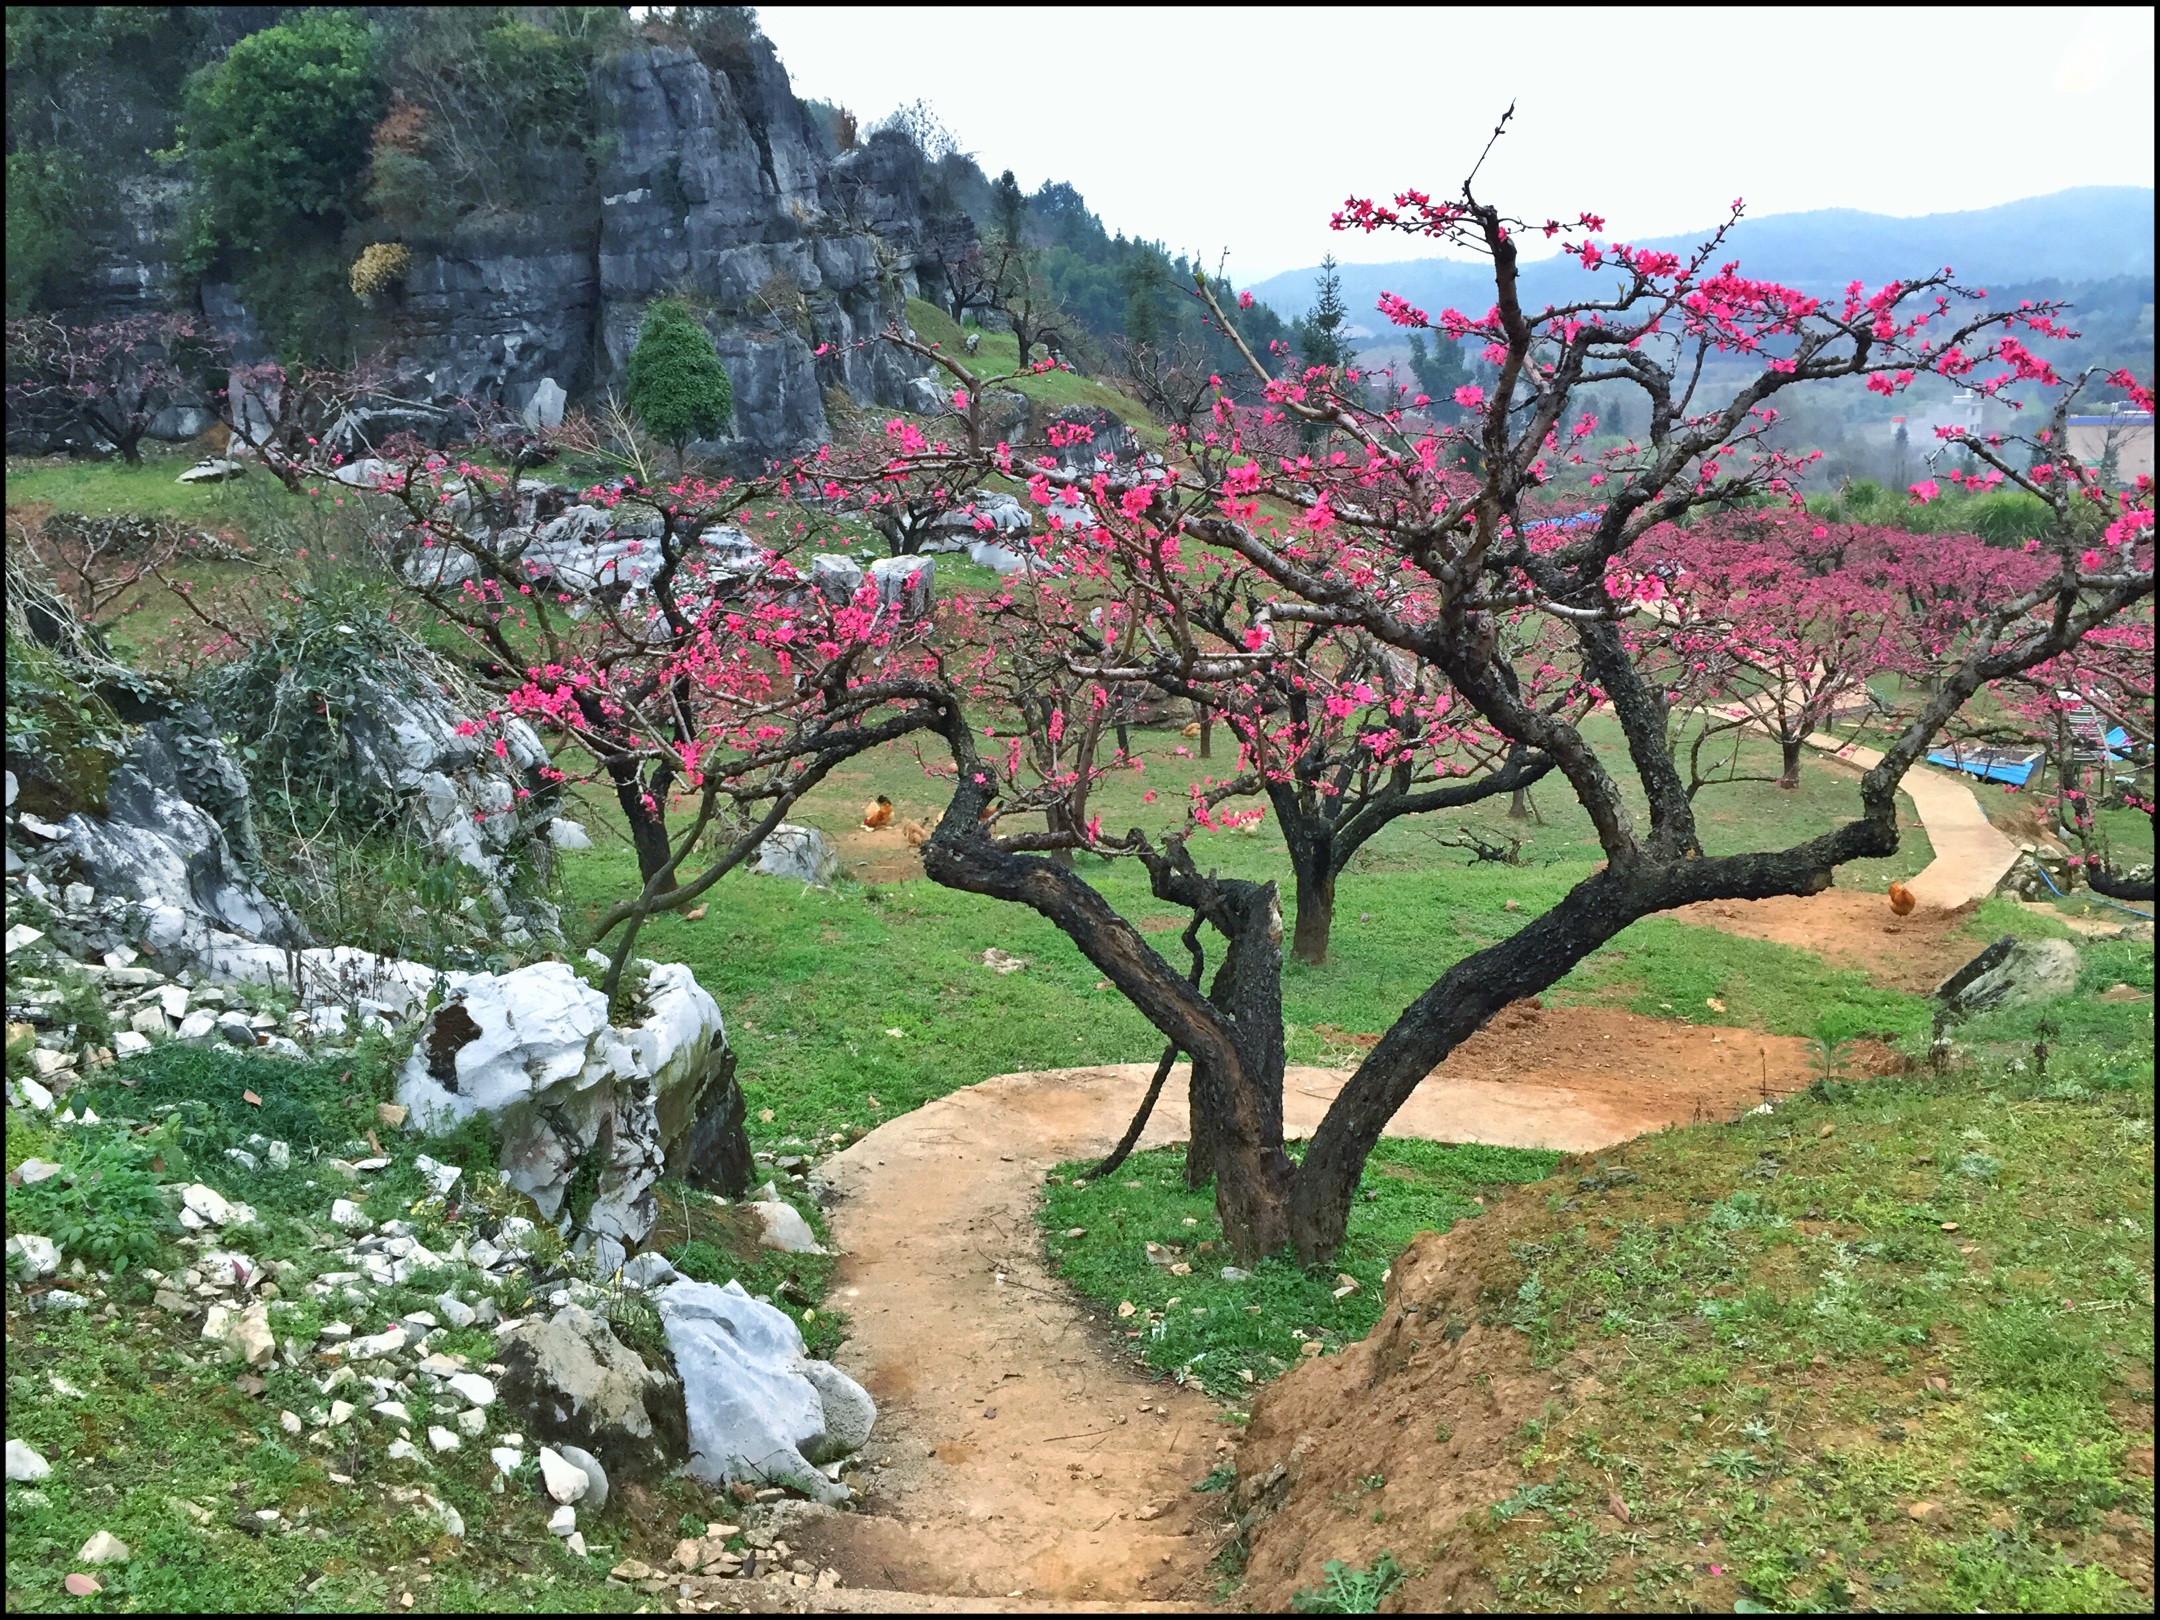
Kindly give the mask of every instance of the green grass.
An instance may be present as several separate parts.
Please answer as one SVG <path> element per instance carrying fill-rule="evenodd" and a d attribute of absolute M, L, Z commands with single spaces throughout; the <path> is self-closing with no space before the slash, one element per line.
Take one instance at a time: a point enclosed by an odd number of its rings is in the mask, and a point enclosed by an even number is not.
<path fill-rule="evenodd" d="M 235 481 L 182 485 L 175 480 L 196 461 L 198 452 L 190 446 L 183 453 L 147 454 L 142 464 L 131 466 L 120 460 L 97 461 L 68 458 L 10 458 L 7 467 L 6 504 L 10 510 L 33 503 L 95 516 L 122 513 L 167 516 L 208 526 L 243 522 L 268 510 L 282 512 L 297 508 L 306 498 L 291 496 L 277 480 L 257 467 Z"/>
<path fill-rule="evenodd" d="M 2149 1013 L 2104 1006 L 2115 1025 L 2059 1050 L 2045 1077 L 1990 1048 L 1977 1065 L 1946 1076 L 1818 1088 L 1767 1117 L 1646 1137 L 1606 1157 L 1633 1178 L 1549 1182 L 1540 1218 L 1515 1223 L 1506 1261 L 1483 1276 L 1481 1321 L 1513 1325 L 1560 1388 L 1594 1375 L 1603 1393 L 1555 1400 L 1523 1431 L 1522 1488 L 1469 1541 L 1503 1608 L 2027 1610 L 2073 1612 L 2150 1608 L 2130 1584 L 2152 1534 L 2152 1112 Z M 1616 1493 L 1630 1510 L 1623 1525 L 1604 1511 Z M 2140 1044 L 2133 1064 L 2111 1048 Z"/>
<path fill-rule="evenodd" d="M 1195 1190 L 1184 1186 L 1182 1147 L 1136 1153 L 1105 1182 L 1075 1184 L 1095 1161 L 1067 1163 L 1051 1175 L 1038 1216 L 1053 1266 L 1065 1280 L 1105 1312 L 1106 1324 L 1146 1366 L 1201 1385 L 1219 1398 L 1238 1399 L 1298 1362 L 1307 1343 L 1333 1347 L 1365 1335 L 1380 1314 L 1384 1272 L 1417 1231 L 1443 1231 L 1480 1213 L 1478 1199 L 1545 1176 L 1561 1155 L 1547 1151 L 1383 1139 L 1370 1157 L 1332 1273 L 1309 1273 L 1285 1255 L 1263 1259 L 1246 1279 L 1225 1280 L 1220 1273 L 1232 1260 L 1223 1248 L 1212 1183 Z M 1149 1242 L 1176 1248 L 1191 1274 L 1178 1276 L 1146 1256 Z M 1345 1278 L 1355 1279 L 1356 1289 L 1336 1298 Z"/>
<path fill-rule="evenodd" d="M 1066 371 L 1053 371 L 1000 383 L 1053 410 L 1076 407 L 1096 407 L 1108 410 L 1140 431 L 1143 437 L 1159 442 L 1160 433 L 1141 403 L 1104 381 Z M 965 337 L 979 329 L 971 326 L 964 330 L 936 306 L 919 299 L 908 300 L 908 319 L 924 342 L 935 344 L 981 378 L 1014 370 L 1018 363 L 1016 339 L 1011 332 L 983 331 L 976 355 L 965 353 Z M 940 377 L 941 387 L 951 379 Z"/>

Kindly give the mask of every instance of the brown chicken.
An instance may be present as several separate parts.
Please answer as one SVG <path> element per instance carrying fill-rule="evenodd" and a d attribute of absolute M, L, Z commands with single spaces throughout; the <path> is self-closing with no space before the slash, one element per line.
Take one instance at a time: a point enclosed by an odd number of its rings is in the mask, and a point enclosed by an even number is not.
<path fill-rule="evenodd" d="M 1911 914 L 1917 905 L 1917 897 L 1902 882 L 1893 880 L 1888 886 L 1888 896 L 1893 913 L 1900 918 Z"/>
<path fill-rule="evenodd" d="M 1194 721 L 1183 727 L 1181 731 L 1182 736 L 1188 738 L 1196 738 L 1201 735 L 1202 727 L 1198 721 Z"/>
<path fill-rule="evenodd" d="M 875 800 L 864 807 L 862 823 L 866 829 L 883 828 L 892 821 L 895 811 L 892 800 L 880 794 Z"/>
<path fill-rule="evenodd" d="M 900 831 L 904 841 L 910 848 L 919 848 L 928 841 L 932 834 L 933 828 L 913 819 L 903 819 L 900 824 Z"/>

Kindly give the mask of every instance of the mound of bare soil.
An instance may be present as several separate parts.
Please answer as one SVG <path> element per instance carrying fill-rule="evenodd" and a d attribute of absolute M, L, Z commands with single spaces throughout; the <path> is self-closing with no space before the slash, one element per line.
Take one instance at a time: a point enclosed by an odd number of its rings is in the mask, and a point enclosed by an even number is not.
<path fill-rule="evenodd" d="M 1233 1504 L 1250 1555 L 1240 1603 L 1258 1612 L 1287 1612 L 1296 1593 L 1322 1585 L 1331 1559 L 1364 1569 L 1389 1550 L 1408 1563 L 1448 1541 L 1460 1521 L 1508 1494 L 1520 1477 L 1521 1426 L 1566 1386 L 1556 1369 L 1534 1370 L 1524 1336 L 1492 1318 L 1482 1280 L 1501 1269 L 1513 1233 L 1539 1212 L 1540 1188 L 1530 1186 L 1444 1236 L 1420 1235 L 1388 1273 L 1385 1314 L 1365 1340 L 1294 1370 L 1260 1395 L 1237 1459 L 1239 1479 Z M 1387 1608 L 1423 1613 L 1494 1598 L 1472 1561 L 1441 1554 L 1389 1598 Z"/>

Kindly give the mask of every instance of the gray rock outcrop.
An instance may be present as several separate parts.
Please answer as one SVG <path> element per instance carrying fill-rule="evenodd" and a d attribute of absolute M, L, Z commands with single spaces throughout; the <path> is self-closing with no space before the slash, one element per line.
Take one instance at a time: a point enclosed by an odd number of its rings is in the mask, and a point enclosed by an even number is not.
<path fill-rule="evenodd" d="M 103 813 L 75 810 L 55 827 L 32 816 L 16 819 L 41 880 L 65 894 L 78 883 L 94 896 L 89 905 L 69 908 L 61 944 L 73 954 L 92 957 L 123 947 L 152 954 L 172 970 L 191 964 L 227 937 L 259 942 L 279 953 L 306 942 L 296 918 L 266 896 L 245 868 L 253 836 L 245 781 L 222 743 L 160 721 L 139 732 L 108 778 Z"/>
<path fill-rule="evenodd" d="M 759 847 L 754 870 L 761 874 L 792 879 L 820 887 L 829 886 L 840 872 L 839 858 L 821 832 L 814 828 L 782 822 Z"/>
<path fill-rule="evenodd" d="M 936 601 L 935 558 L 917 555 L 877 559 L 870 565 L 870 577 L 878 592 L 879 617 L 894 616 L 903 624 L 916 622 L 929 616 Z"/>
<path fill-rule="evenodd" d="M 2081 970 L 2078 950 L 2069 941 L 2057 939 L 2021 941 L 2005 935 L 1937 986 L 1932 995 L 1950 1011 L 1966 1015 L 1995 1009 L 2033 1004 L 2073 993 Z"/>
<path fill-rule="evenodd" d="M 578 1306 L 568 1304 L 548 1319 L 524 1321 L 499 1338 L 498 1358 L 506 1370 L 497 1380 L 498 1397 L 521 1418 L 528 1437 L 559 1448 L 565 1445 L 592 1453 L 610 1479 L 650 1479 L 671 1471 L 686 1456 L 687 1442 L 682 1385 L 664 1369 L 653 1367 L 616 1337 L 606 1320 Z"/>

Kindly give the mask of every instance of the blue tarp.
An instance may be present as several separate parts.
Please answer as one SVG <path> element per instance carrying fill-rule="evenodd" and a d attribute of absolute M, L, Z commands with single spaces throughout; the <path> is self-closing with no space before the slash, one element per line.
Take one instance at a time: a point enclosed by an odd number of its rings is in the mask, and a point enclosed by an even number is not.
<path fill-rule="evenodd" d="M 2001 782 L 2022 786 L 2045 765 L 2044 754 L 2036 750 L 1975 748 L 1935 750 L 1928 755 L 1930 763 L 1977 776 L 1983 780 Z M 2106 733 L 2104 740 L 2108 752 L 2118 757 L 2128 756 L 2130 740 L 2126 731 L 2118 726 Z"/>

